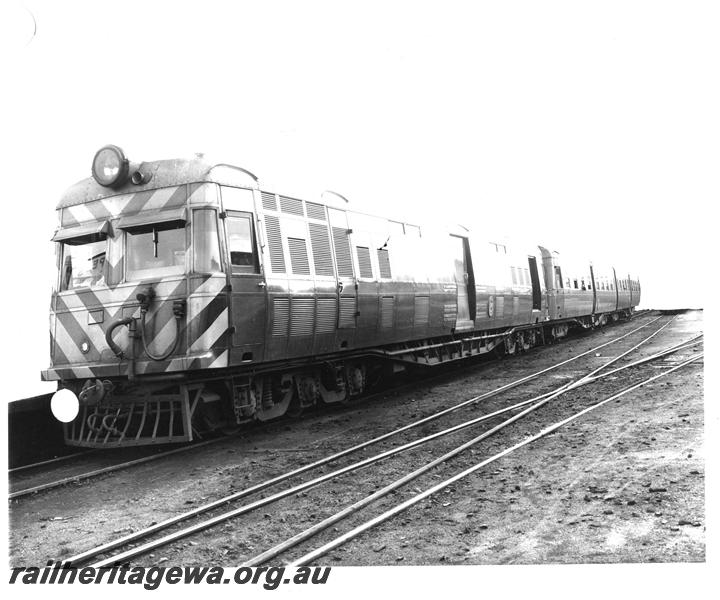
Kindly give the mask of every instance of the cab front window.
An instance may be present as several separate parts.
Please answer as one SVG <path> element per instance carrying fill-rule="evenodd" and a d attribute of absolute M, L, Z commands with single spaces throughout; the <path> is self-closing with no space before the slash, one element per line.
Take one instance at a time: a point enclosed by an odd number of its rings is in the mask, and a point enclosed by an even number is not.
<path fill-rule="evenodd" d="M 83 288 L 92 288 L 106 285 L 107 270 L 106 259 L 106 241 L 104 240 L 89 242 L 67 241 L 62 243 L 61 291 Z"/>
<path fill-rule="evenodd" d="M 144 225 L 126 229 L 126 281 L 137 280 L 181 274 L 185 272 L 186 235 L 184 221 L 174 221 L 168 223 Z"/>

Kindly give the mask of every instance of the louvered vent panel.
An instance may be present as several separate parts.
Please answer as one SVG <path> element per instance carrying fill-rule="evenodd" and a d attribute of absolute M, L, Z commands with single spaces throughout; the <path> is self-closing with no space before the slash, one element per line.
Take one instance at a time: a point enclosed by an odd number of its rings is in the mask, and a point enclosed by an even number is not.
<path fill-rule="evenodd" d="M 380 272 L 380 278 L 390 278 L 392 277 L 389 258 L 389 253 L 387 249 L 381 248 L 377 250 Z"/>
<path fill-rule="evenodd" d="M 335 330 L 337 322 L 337 298 L 319 298 L 317 301 L 317 307 L 316 330 L 317 333 L 333 333 Z"/>
<path fill-rule="evenodd" d="M 321 276 L 334 276 L 334 272 L 330 242 L 327 226 L 314 223 L 309 223 L 310 236 L 315 269 L 315 274 Z"/>
<path fill-rule="evenodd" d="M 282 243 L 280 225 L 278 217 L 266 215 L 265 222 L 271 261 L 271 268 L 274 273 L 285 273 L 286 271 Z"/>
<path fill-rule="evenodd" d="M 289 298 L 276 298 L 273 302 L 273 319 L 272 336 L 277 337 L 284 337 L 288 335 L 289 312 Z"/>
<path fill-rule="evenodd" d="M 290 328 L 290 336 L 312 335 L 314 326 L 314 316 L 315 300 L 312 298 L 293 298 L 292 303 L 292 310 Z"/>
<path fill-rule="evenodd" d="M 371 278 L 373 277 L 371 261 L 369 248 L 357 246 L 359 247 L 356 247 L 359 265 L 360 277 L 365 278 Z"/>
<path fill-rule="evenodd" d="M 394 297 L 390 296 L 391 297 L 381 297 L 381 304 L 380 308 L 381 316 L 381 328 L 390 328 L 393 326 L 394 304 Z"/>
<path fill-rule="evenodd" d="M 325 221 L 326 217 L 325 206 L 320 204 L 309 202 L 306 201 L 306 206 L 307 216 L 310 218 Z"/>
<path fill-rule="evenodd" d="M 355 327 L 357 307 L 356 298 L 354 297 L 340 297 L 340 304 L 339 327 L 351 328 Z"/>
<path fill-rule="evenodd" d="M 280 203 L 281 211 L 286 213 L 304 216 L 304 213 L 302 200 L 281 196 L 280 197 Z"/>
<path fill-rule="evenodd" d="M 342 228 L 333 227 L 332 231 L 334 247 L 338 266 L 338 276 L 343 277 L 353 277 L 353 270 L 350 246 L 347 230 Z"/>
<path fill-rule="evenodd" d="M 417 326 L 426 326 L 429 322 L 429 306 L 430 304 L 428 296 L 419 296 L 415 297 L 414 310 L 414 324 Z"/>
<path fill-rule="evenodd" d="M 267 192 L 261 192 L 263 209 L 273 211 L 277 211 L 277 204 L 275 195 Z"/>
<path fill-rule="evenodd" d="M 310 273 L 309 261 L 307 252 L 306 241 L 300 238 L 288 238 L 288 244 L 290 253 L 292 272 L 294 274 L 300 274 L 309 275 Z"/>

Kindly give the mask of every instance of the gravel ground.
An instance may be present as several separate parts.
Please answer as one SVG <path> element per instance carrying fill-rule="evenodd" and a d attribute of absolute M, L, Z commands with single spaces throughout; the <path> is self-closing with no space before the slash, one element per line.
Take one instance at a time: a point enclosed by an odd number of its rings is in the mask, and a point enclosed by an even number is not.
<path fill-rule="evenodd" d="M 704 439 L 703 366 L 700 360 L 591 413 L 497 461 L 324 556 L 318 562 L 331 565 L 412 565 L 542 563 L 693 562 L 705 561 Z M 196 451 L 14 501 L 10 505 L 10 564 L 43 566 L 47 560 L 66 557 L 337 451 L 585 351 L 657 317 L 645 314 L 636 319 L 492 363 L 474 363 L 373 400 L 297 420 L 249 429 L 239 436 Z M 135 560 L 142 565 L 238 564 L 359 499 L 503 420 L 499 418 L 308 490 Z M 415 481 L 276 560 L 284 563 L 409 497 L 629 384 L 630 376 L 621 374 L 562 397 Z M 360 452 L 367 457 L 415 438 L 554 388 L 593 369 L 627 349 L 671 317 L 667 316 L 633 336 L 541 377 L 531 383 Z M 646 355 L 702 332 L 702 311 L 683 313 L 637 354 Z M 352 456 L 297 479 L 306 480 L 351 462 Z M 661 372 L 657 364 L 642 371 L 647 376 Z"/>

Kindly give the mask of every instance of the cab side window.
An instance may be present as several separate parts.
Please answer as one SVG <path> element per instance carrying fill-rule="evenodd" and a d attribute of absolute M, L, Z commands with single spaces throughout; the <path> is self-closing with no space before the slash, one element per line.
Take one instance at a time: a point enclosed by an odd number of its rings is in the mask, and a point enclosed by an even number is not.
<path fill-rule="evenodd" d="M 252 218 L 252 215 L 244 213 L 231 213 L 229 212 L 226 219 L 226 224 L 228 239 L 228 249 L 231 267 L 234 272 L 259 273 L 259 269 L 257 257 Z"/>

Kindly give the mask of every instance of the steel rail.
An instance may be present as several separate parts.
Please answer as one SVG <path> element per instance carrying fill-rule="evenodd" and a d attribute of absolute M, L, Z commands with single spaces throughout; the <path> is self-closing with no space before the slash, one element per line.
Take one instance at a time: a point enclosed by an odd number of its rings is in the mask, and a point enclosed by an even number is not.
<path fill-rule="evenodd" d="M 523 384 L 561 366 L 567 364 L 623 339 L 658 321 L 663 316 L 659 316 L 647 323 L 636 328 L 625 334 L 562 362 L 460 403 L 454 406 L 377 437 L 270 479 L 245 489 L 170 518 L 128 535 L 117 539 L 67 559 L 71 563 L 83 562 L 98 555 L 143 538 L 183 521 L 221 506 L 255 493 L 305 472 L 323 465 L 377 443 L 412 428 L 417 427 L 473 403 L 481 401 Z"/>
<path fill-rule="evenodd" d="M 631 348 L 605 363 L 584 377 L 583 379 L 589 379 L 609 366 L 617 362 L 643 345 L 660 333 L 674 321 L 676 317 L 672 317 L 670 320 L 650 335 Z"/>
<path fill-rule="evenodd" d="M 703 342 L 699 339 L 705 336 L 701 334 L 683 342 L 645 358 L 639 359 L 621 367 L 614 369 L 603 374 L 603 376 L 608 376 L 631 367 L 637 366 L 656 359 L 672 354 L 681 350 L 686 349 L 698 345 Z M 612 363 L 608 362 L 606 366 Z"/>
<path fill-rule="evenodd" d="M 449 478 L 397 505 L 316 549 L 307 553 L 287 564 L 288 568 L 305 565 L 371 528 L 387 520 L 430 496 L 518 449 L 531 443 L 555 431 L 561 427 L 600 407 L 609 402 L 614 400 L 674 371 L 684 367 L 703 357 L 704 352 L 668 370 L 634 385 L 630 386 L 619 392 L 568 417 L 545 428 L 538 433 L 496 454 Z M 469 447 L 481 439 L 482 435 L 463 446 Z M 369 497 L 376 498 L 379 493 L 396 485 L 392 484 Z M 361 507 L 365 505 L 367 498 L 357 503 Z M 256 564 L 253 559 L 249 564 Z M 348 514 L 345 510 L 343 516 Z M 432 462 L 437 463 L 440 459 Z"/>
<path fill-rule="evenodd" d="M 521 407 L 542 398 L 559 393 L 571 384 L 566 384 L 553 391 L 482 416 L 360 461 L 267 497 L 216 516 L 143 545 L 139 546 L 95 564 L 96 568 L 119 562 L 208 528 L 216 524 L 246 513 L 344 474 L 364 467 L 442 436 L 450 434 L 501 414 Z M 197 508 L 123 537 L 65 560 L 75 564 L 146 537 L 182 521 L 265 488 L 272 484 L 289 478 L 290 474 L 285 474 Z M 350 451 L 344 451 L 312 464 L 317 466 Z M 600 346 L 561 363 L 565 364 L 600 348 Z M 375 439 L 376 442 L 407 428 L 407 426 Z M 630 335 L 626 334 L 601 346 L 604 347 Z M 365 447 L 370 444 L 367 442 L 353 448 Z M 296 473 L 308 469 L 303 467 L 291 473 Z M 497 389 L 503 391 L 508 388 L 509 384 Z M 470 401 L 466 401 L 453 408 L 466 405 Z M 426 422 L 430 417 L 416 423 Z M 438 414 L 445 414 L 450 411 L 446 410 Z M 527 377 L 517 381 L 528 381 Z M 555 367 L 539 372 L 542 373 Z"/>
<path fill-rule="evenodd" d="M 245 562 L 242 566 L 257 566 L 278 555 L 290 548 L 306 540 L 352 513 L 380 498 L 441 463 L 447 460 L 466 447 L 460 447 L 437 459 L 425 466 L 382 489 L 362 500 L 357 502 L 340 512 L 324 520 Z M 676 352 L 684 347 L 700 343 L 696 341 L 683 343 L 603 374 L 590 377 L 586 376 L 567 386 L 563 389 L 546 395 L 552 397 L 545 400 L 529 410 L 519 414 L 502 424 L 473 440 L 471 445 L 480 441 L 486 437 L 549 401 L 568 391 L 588 384 L 617 372 L 637 366 Z M 543 396 L 539 396 L 514 405 L 506 410 L 512 410 L 536 401 Z M 470 421 L 460 425 L 471 425 Z"/>
<path fill-rule="evenodd" d="M 50 464 L 93 453 L 96 451 L 94 450 L 87 451 L 83 451 L 61 456 L 46 460 L 16 467 L 8 469 L 8 474 L 11 474 Z"/>
<path fill-rule="evenodd" d="M 152 461 L 172 455 L 212 444 L 228 438 L 221 437 L 158 453 L 132 460 L 72 476 L 44 484 L 18 490 L 7 494 L 10 500 L 46 490 L 58 487 L 116 471 Z"/>
<path fill-rule="evenodd" d="M 564 393 L 606 377 L 617 371 L 627 369 L 648 362 L 677 351 L 677 347 L 671 347 L 634 363 L 601 375 L 596 374 L 607 365 L 594 370 L 591 376 L 585 376 L 549 394 L 530 399 L 514 405 L 508 409 L 518 408 L 536 401 L 534 405 L 508 419 L 482 434 L 390 484 L 311 527 L 293 536 L 264 552 L 246 561 L 242 566 L 257 566 L 278 555 L 290 548 L 306 540 L 348 516 L 430 470 L 490 436 L 500 430 L 539 408 Z M 459 425 L 450 429 L 462 428 L 478 422 L 478 418 Z M 659 330 L 635 347 L 635 349 L 655 336 Z M 615 362 L 628 353 L 626 352 L 610 362 Z"/>
<path fill-rule="evenodd" d="M 558 364 L 495 389 L 491 391 L 392 431 L 289 472 L 265 481 L 225 497 L 170 518 L 67 559 L 71 563 L 83 562 L 98 555 L 146 537 L 188 519 L 262 490 L 302 473 L 374 444 L 413 427 L 416 427 L 474 402 L 480 401 L 522 384 L 560 366 L 566 364 L 618 341 L 654 323 L 661 317 L 657 318 L 625 334 Z M 292 487 L 285 495 L 276 494 L 269 497 L 265 503 L 254 503 L 239 508 L 240 514 L 280 499 L 301 490 Z M 314 480 L 312 484 L 302 488 L 311 487 L 331 478 L 329 474 Z M 380 460 L 397 452 L 390 451 L 376 456 L 376 460 Z M 231 518 L 236 514 L 226 513 L 218 522 Z M 361 468 L 370 462 L 357 463 L 356 468 Z M 214 521 L 200 529 L 215 525 Z M 403 450 L 408 449 L 408 444 L 399 448 Z M 161 540 L 173 541 L 167 536 Z M 334 472 L 333 477 L 341 473 Z M 190 535 L 193 530 L 184 535 Z M 128 552 L 122 555 L 124 559 Z"/>

